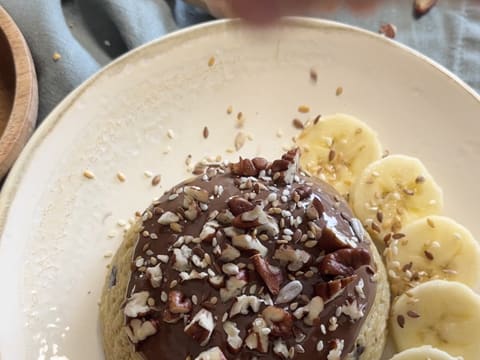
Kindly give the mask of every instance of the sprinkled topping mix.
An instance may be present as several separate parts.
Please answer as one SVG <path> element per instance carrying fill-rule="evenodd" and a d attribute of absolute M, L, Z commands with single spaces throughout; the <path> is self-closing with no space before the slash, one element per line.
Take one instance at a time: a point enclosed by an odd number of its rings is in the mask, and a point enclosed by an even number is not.
<path fill-rule="evenodd" d="M 152 204 L 141 216 L 142 226 L 132 261 L 132 273 L 124 308 L 127 336 L 146 360 L 155 359 L 168 348 L 170 359 L 312 359 L 343 359 L 356 348 L 355 340 L 373 302 L 375 291 L 374 274 L 369 249 L 369 242 L 346 204 L 327 185 L 315 183 L 297 171 L 298 153 L 294 150 L 285 154 L 281 159 L 270 162 L 263 158 L 243 159 L 228 165 L 204 166 L 202 174 L 173 188 Z"/>

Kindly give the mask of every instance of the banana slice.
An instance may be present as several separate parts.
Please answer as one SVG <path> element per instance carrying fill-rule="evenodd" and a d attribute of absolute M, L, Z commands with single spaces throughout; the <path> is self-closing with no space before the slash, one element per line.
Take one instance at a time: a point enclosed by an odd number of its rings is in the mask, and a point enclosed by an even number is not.
<path fill-rule="evenodd" d="M 421 217 L 440 213 L 443 208 L 443 194 L 441 189 L 436 183 L 423 164 L 418 159 L 403 155 L 391 155 L 369 165 L 359 177 L 353 187 L 350 199 L 355 213 L 375 240 L 382 241 L 391 233 L 398 233 L 407 224 Z"/>
<path fill-rule="evenodd" d="M 392 357 L 391 360 L 452 360 L 464 360 L 460 357 L 456 357 L 452 356 L 445 352 L 434 348 L 428 345 L 424 345 L 419 347 L 406 350 Z"/>
<path fill-rule="evenodd" d="M 480 296 L 464 284 L 456 282 L 441 280 L 433 280 L 422 284 L 408 291 L 402 295 L 394 302 L 390 319 L 390 325 L 394 341 L 399 351 L 423 345 L 430 345 L 455 356 L 463 356 L 464 360 L 477 360 L 480 353 Z"/>
<path fill-rule="evenodd" d="M 441 216 L 432 216 L 420 219 L 408 225 L 398 234 L 390 240 L 390 244 L 384 254 L 389 275 L 392 293 L 398 295 L 420 283 L 435 279 L 441 279 L 461 282 L 474 289 L 478 289 L 480 284 L 480 245 L 466 228 L 449 218 Z"/>
<path fill-rule="evenodd" d="M 364 123 L 354 117 L 342 113 L 321 118 L 318 122 L 309 126 L 297 137 L 296 142 L 301 150 L 300 164 L 304 170 L 330 184 L 341 194 L 346 196 L 355 180 L 367 165 L 381 157 L 382 148 L 375 132 Z"/>

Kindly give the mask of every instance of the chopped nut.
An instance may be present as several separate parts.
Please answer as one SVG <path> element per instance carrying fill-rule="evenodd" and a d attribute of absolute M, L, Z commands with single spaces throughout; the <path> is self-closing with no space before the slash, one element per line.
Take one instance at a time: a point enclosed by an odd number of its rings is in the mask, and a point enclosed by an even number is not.
<path fill-rule="evenodd" d="M 259 351 L 261 353 L 267 353 L 269 345 L 269 337 L 270 330 L 267 325 L 264 319 L 260 318 L 256 318 L 253 322 L 252 327 L 245 341 L 246 346 L 250 349 Z"/>
<path fill-rule="evenodd" d="M 384 35 L 387 37 L 392 39 L 395 38 L 397 30 L 396 26 L 390 23 L 386 23 L 388 24 L 382 24 L 379 30 L 379 33 Z"/>
<path fill-rule="evenodd" d="M 157 332 L 157 328 L 156 324 L 152 321 L 143 321 L 139 319 L 133 319 L 127 324 L 129 325 L 125 328 L 127 335 L 132 343 L 136 344 L 144 340 L 148 337 L 153 335 Z"/>
<path fill-rule="evenodd" d="M 236 297 L 236 300 L 232 306 L 230 312 L 230 318 L 232 318 L 238 314 L 247 315 L 249 311 L 249 307 L 255 314 L 259 311 L 261 300 L 255 296 L 249 295 L 251 296 L 244 295 Z"/>
<path fill-rule="evenodd" d="M 368 265 L 371 261 L 371 257 L 369 253 L 366 249 L 358 248 L 356 249 L 341 249 L 327 255 L 323 258 L 319 266 L 320 273 L 325 275 L 342 276 L 349 276 L 353 274 L 355 270 L 364 265 Z"/>
<path fill-rule="evenodd" d="M 236 276 L 232 276 L 227 280 L 225 284 L 225 288 L 220 288 L 220 298 L 224 303 L 240 294 L 242 290 L 247 284 L 247 273 L 245 270 L 241 270 Z"/>
<path fill-rule="evenodd" d="M 226 356 L 223 353 L 219 347 L 215 347 L 210 349 L 199 354 L 194 360 L 227 360 Z"/>
<path fill-rule="evenodd" d="M 131 318 L 135 318 L 143 315 L 149 312 L 151 308 L 147 305 L 147 301 L 150 295 L 148 291 L 143 291 L 134 294 L 128 299 L 124 309 L 124 314 Z"/>
<path fill-rule="evenodd" d="M 243 343 L 243 341 L 239 335 L 240 335 L 240 331 L 235 323 L 231 321 L 226 321 L 223 325 L 224 330 L 227 335 L 227 343 L 229 347 L 232 352 L 238 352 L 240 349 Z"/>
<path fill-rule="evenodd" d="M 215 324 L 213 316 L 211 312 L 203 308 L 197 312 L 197 313 L 192 319 L 190 323 L 184 328 L 184 332 L 200 343 L 200 346 L 206 346 L 208 343 L 215 327 Z"/>
<path fill-rule="evenodd" d="M 278 336 L 287 338 L 292 335 L 293 319 L 292 315 L 287 311 L 281 308 L 273 306 L 268 306 L 262 311 L 262 315 L 272 332 L 272 336 Z"/>
<path fill-rule="evenodd" d="M 175 291 L 170 291 L 168 295 L 168 305 L 169 311 L 173 314 L 182 314 L 189 313 L 192 309 L 192 305 L 191 300 L 187 298 L 179 291 L 173 290 Z"/>
<path fill-rule="evenodd" d="M 283 275 L 281 269 L 280 269 L 269 264 L 260 254 L 257 254 L 253 256 L 252 255 L 251 259 L 255 267 L 255 269 L 259 275 L 263 280 L 267 286 L 270 292 L 274 295 L 278 295 L 280 290 L 280 286 L 283 281 Z"/>
<path fill-rule="evenodd" d="M 323 299 L 325 303 L 326 303 L 336 298 L 345 288 L 349 284 L 357 279 L 357 275 L 353 275 L 345 278 L 332 280 L 327 282 L 320 282 L 315 285 L 315 294 Z"/>

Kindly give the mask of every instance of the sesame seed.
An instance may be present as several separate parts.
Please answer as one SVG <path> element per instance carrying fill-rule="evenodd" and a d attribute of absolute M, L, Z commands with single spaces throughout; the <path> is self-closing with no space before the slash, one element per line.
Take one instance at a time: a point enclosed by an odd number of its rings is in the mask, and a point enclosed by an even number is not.
<path fill-rule="evenodd" d="M 296 129 L 300 130 L 304 129 L 304 125 L 301 120 L 298 119 L 298 118 L 294 118 L 296 119 L 293 119 L 292 124 Z"/>
<path fill-rule="evenodd" d="M 144 170 L 144 176 L 148 178 L 151 178 L 153 175 L 154 174 L 150 171 L 146 170 L 145 172 Z"/>
<path fill-rule="evenodd" d="M 109 251 L 104 254 L 104 258 L 109 258 L 113 256 L 113 253 L 110 251 Z"/>
<path fill-rule="evenodd" d="M 157 175 L 153 177 L 151 182 L 152 186 L 156 186 L 160 184 L 161 180 L 161 175 Z"/>
<path fill-rule="evenodd" d="M 403 315 L 398 315 L 397 318 L 397 322 L 401 329 L 402 328 L 403 330 L 405 323 L 405 319 Z"/>
<path fill-rule="evenodd" d="M 336 96 L 339 96 L 343 94 L 343 87 L 339 86 L 338 88 L 337 86 L 336 92 Z"/>
<path fill-rule="evenodd" d="M 85 170 L 83 173 L 83 176 L 88 179 L 95 179 L 95 176 L 93 172 L 89 170 Z"/>
<path fill-rule="evenodd" d="M 425 257 L 429 260 L 434 260 L 434 257 L 432 253 L 426 250 L 424 252 Z"/>
<path fill-rule="evenodd" d="M 323 341 L 321 340 L 319 340 L 317 344 L 316 349 L 318 352 L 322 351 L 324 347 Z"/>
<path fill-rule="evenodd" d="M 435 225 L 432 219 L 431 218 L 427 218 L 426 220 L 429 227 L 434 228 L 435 228 Z"/>
<path fill-rule="evenodd" d="M 333 161 L 336 155 L 336 153 L 334 149 L 331 149 L 329 152 L 328 156 L 328 160 L 329 162 Z"/>
<path fill-rule="evenodd" d="M 52 57 L 55 62 L 59 61 L 61 59 L 61 55 L 57 52 L 55 52 Z"/>
<path fill-rule="evenodd" d="M 174 288 L 178 283 L 178 281 L 176 280 L 172 280 L 170 284 L 170 288 Z"/>
<path fill-rule="evenodd" d="M 302 113 L 306 113 L 310 112 L 310 108 L 306 105 L 300 105 L 298 108 L 298 112 Z"/>
<path fill-rule="evenodd" d="M 276 136 L 279 138 L 283 137 L 284 134 L 282 130 L 281 129 L 277 129 Z"/>
<path fill-rule="evenodd" d="M 228 106 L 226 111 L 228 115 L 232 114 L 233 110 L 233 107 L 230 105 Z"/>
<path fill-rule="evenodd" d="M 382 223 L 383 221 L 383 213 L 379 210 L 378 209 L 376 216 L 379 223 Z"/>
<path fill-rule="evenodd" d="M 175 135 L 173 130 L 172 129 L 168 129 L 167 132 L 167 137 L 170 139 L 174 139 Z"/>
<path fill-rule="evenodd" d="M 208 61 L 208 66 L 210 67 L 214 66 L 216 61 L 214 56 L 211 56 Z"/>
<path fill-rule="evenodd" d="M 245 118 L 242 112 L 238 112 L 236 120 L 236 126 L 237 128 L 241 128 L 243 127 L 245 122 Z"/>
<path fill-rule="evenodd" d="M 408 316 L 412 318 L 419 318 L 420 316 L 419 314 L 411 310 L 410 309 L 407 313 Z"/>
<path fill-rule="evenodd" d="M 235 135 L 234 144 L 235 148 L 237 151 L 241 149 L 244 145 L 246 140 L 246 137 L 244 133 L 242 132 L 238 132 L 236 136 Z"/>
<path fill-rule="evenodd" d="M 203 129 L 203 134 L 202 132 L 204 139 L 207 139 L 209 136 L 209 130 L 207 126 L 206 125 Z"/>
<path fill-rule="evenodd" d="M 420 175 L 415 179 L 415 183 L 420 184 L 425 182 L 426 181 L 425 177 L 424 177 Z"/>
<path fill-rule="evenodd" d="M 313 83 L 317 83 L 318 77 L 318 75 L 315 69 L 313 68 L 311 68 L 310 71 L 310 79 Z"/>

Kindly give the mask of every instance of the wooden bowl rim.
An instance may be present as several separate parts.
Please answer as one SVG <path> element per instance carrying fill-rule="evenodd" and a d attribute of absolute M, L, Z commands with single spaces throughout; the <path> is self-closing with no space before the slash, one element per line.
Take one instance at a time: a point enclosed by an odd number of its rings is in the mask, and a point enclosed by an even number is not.
<path fill-rule="evenodd" d="M 20 153 L 34 129 L 36 122 L 38 107 L 38 90 L 36 74 L 32 58 L 27 44 L 22 34 L 10 16 L 1 5 L 0 8 L 0 30 L 5 36 L 12 53 L 15 75 L 15 87 L 12 108 L 8 118 L 6 126 L 0 138 L 0 179 L 6 174 Z"/>

